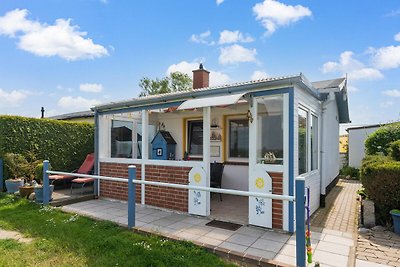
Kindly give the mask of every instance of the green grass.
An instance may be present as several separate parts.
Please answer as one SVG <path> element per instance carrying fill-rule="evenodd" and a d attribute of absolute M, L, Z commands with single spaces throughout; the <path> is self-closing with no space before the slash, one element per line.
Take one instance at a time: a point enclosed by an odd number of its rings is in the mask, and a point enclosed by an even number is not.
<path fill-rule="evenodd" d="M 50 207 L 42 207 L 24 200 L 0 193 L 0 228 L 18 231 L 26 237 L 33 237 L 33 242 L 26 244 L 11 240 L 0 240 L 0 266 L 116 266 L 231 266 L 219 258 L 188 242 L 180 242 L 167 240 L 156 236 L 146 236 L 135 233 L 110 222 L 97 221 L 81 216 L 65 213 Z"/>

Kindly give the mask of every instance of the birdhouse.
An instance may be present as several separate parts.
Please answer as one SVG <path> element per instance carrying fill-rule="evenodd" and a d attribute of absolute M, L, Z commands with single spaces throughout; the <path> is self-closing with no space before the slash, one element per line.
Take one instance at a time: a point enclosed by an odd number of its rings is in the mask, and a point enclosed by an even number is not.
<path fill-rule="evenodd" d="M 176 143 L 172 136 L 171 136 L 170 132 L 161 130 L 157 132 L 151 143 L 152 151 L 151 156 L 152 159 L 165 160 L 174 160 L 175 158 L 175 151 Z"/>

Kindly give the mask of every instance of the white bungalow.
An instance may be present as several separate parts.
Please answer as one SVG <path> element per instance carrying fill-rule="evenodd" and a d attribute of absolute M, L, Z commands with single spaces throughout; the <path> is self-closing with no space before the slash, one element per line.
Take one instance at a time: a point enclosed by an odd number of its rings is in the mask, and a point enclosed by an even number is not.
<path fill-rule="evenodd" d="M 219 162 L 224 164 L 221 188 L 289 195 L 294 195 L 294 181 L 296 176 L 305 176 L 306 184 L 311 190 L 311 212 L 315 211 L 323 201 L 328 187 L 339 174 L 339 123 L 349 123 L 346 78 L 310 83 L 302 74 L 290 76 L 271 78 L 209 88 L 209 73 L 200 65 L 199 69 L 193 71 L 193 91 L 165 94 L 138 98 L 97 106 L 93 109 L 95 113 L 96 133 L 95 137 L 96 173 L 107 176 L 127 177 L 127 166 L 133 164 L 137 166 L 137 179 L 204 186 L 210 186 L 210 163 Z M 209 193 L 143 185 L 137 187 L 137 202 L 143 204 L 236 222 L 294 232 L 294 204 L 277 200 L 223 195 L 222 199 Z M 127 200 L 126 183 L 101 181 L 97 193 L 102 197 Z M 168 150 L 151 143 L 158 131 L 164 131 L 174 140 Z"/>

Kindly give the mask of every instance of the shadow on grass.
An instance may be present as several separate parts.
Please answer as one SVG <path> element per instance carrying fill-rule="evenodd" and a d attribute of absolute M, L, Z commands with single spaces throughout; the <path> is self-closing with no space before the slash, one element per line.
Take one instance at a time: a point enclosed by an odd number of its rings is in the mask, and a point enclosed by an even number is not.
<path fill-rule="evenodd" d="M 200 266 L 229 266 L 226 262 L 198 247 L 188 242 L 179 242 L 166 240 L 155 236 L 146 236 L 135 233 L 110 222 L 98 221 L 76 215 L 64 213 L 49 206 L 43 207 L 27 201 L 0 194 L 0 227 L 16 230 L 27 236 L 34 238 L 32 243 L 24 246 L 20 253 L 33 253 L 30 264 L 26 265 L 27 257 L 21 257 L 21 262 L 16 262 L 15 266 L 23 264 L 27 266 L 52 266 L 56 265 L 73 266 Z M 4 255 L 0 255 L 0 262 L 4 262 Z"/>

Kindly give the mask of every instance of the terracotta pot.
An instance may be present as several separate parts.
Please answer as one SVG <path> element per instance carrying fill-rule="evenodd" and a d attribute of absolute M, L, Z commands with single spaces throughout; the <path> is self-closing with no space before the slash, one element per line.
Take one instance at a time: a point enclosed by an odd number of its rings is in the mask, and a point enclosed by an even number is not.
<path fill-rule="evenodd" d="M 20 196 L 23 198 L 27 198 L 30 194 L 34 192 L 34 187 L 32 186 L 21 186 L 23 187 L 19 187 Z"/>

